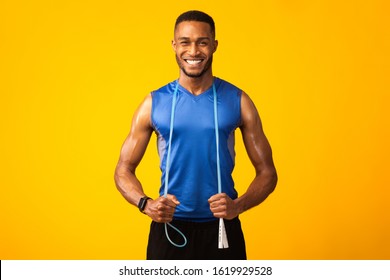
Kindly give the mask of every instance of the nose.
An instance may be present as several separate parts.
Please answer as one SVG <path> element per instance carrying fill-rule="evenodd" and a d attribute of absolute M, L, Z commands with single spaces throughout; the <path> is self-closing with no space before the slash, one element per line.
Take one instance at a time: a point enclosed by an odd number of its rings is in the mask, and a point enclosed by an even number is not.
<path fill-rule="evenodd" d="M 193 43 L 189 46 L 188 53 L 189 54 L 192 56 L 196 56 L 197 55 L 199 51 L 198 46 L 196 43 Z"/>

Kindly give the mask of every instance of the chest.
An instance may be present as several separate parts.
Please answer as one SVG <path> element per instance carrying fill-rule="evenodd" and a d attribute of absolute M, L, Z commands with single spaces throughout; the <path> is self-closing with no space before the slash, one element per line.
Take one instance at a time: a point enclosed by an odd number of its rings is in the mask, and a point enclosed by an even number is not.
<path fill-rule="evenodd" d="M 240 110 L 238 100 L 226 94 L 221 94 L 217 95 L 217 111 L 214 110 L 214 99 L 212 94 L 206 94 L 199 96 L 189 96 L 186 92 L 178 95 L 176 102 L 173 126 L 175 135 L 195 136 L 200 137 L 208 135 L 212 135 L 215 133 L 214 114 L 218 113 L 218 127 L 219 133 L 228 135 L 239 125 L 240 119 Z M 153 124 L 160 134 L 165 135 L 169 134 L 171 114 L 172 98 L 166 96 L 166 98 L 160 99 L 154 103 L 152 114 L 152 118 Z"/>

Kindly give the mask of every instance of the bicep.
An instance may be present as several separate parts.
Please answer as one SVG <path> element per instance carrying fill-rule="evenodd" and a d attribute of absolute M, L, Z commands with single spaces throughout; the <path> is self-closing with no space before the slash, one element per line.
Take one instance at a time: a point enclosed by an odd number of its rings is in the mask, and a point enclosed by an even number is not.
<path fill-rule="evenodd" d="M 257 110 L 255 106 L 247 94 L 243 92 L 241 99 L 241 125 L 240 127 L 245 147 L 247 151 L 249 157 L 252 163 L 256 170 L 256 172 L 260 172 L 266 169 L 274 169 L 274 166 L 272 156 L 272 151 L 269 143 L 264 133 L 262 126 L 261 120 Z"/>
<path fill-rule="evenodd" d="M 151 97 L 149 94 L 141 104 L 135 113 L 133 117 L 130 133 L 125 140 L 123 145 L 121 151 L 119 162 L 120 165 L 124 165 L 132 171 L 135 171 L 144 154 L 150 139 L 153 130 L 152 130 L 150 117 L 151 113 Z"/>

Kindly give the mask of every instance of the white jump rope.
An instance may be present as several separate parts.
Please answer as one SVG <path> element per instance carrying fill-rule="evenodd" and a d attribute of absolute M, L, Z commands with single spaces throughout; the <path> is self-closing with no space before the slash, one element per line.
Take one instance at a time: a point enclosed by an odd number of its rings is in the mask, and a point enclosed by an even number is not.
<path fill-rule="evenodd" d="M 167 157 L 166 172 L 164 190 L 164 197 L 167 197 L 168 189 L 169 176 L 170 166 L 170 159 L 173 128 L 174 117 L 176 104 L 177 95 L 179 82 L 177 81 L 173 96 L 171 111 L 170 126 L 169 140 L 168 145 Z M 214 108 L 214 120 L 216 143 L 217 169 L 218 193 L 222 193 L 221 180 L 220 167 L 219 144 L 218 118 L 217 103 L 217 95 L 214 83 L 213 82 Z M 183 247 L 187 245 L 187 240 L 184 234 L 177 228 L 169 223 L 165 223 L 165 232 L 167 238 L 171 244 L 177 247 Z M 219 229 L 218 248 L 220 249 L 229 248 L 226 231 L 223 218 L 219 218 Z M 169 236 L 168 232 L 167 225 L 175 230 L 182 236 L 184 241 L 182 244 L 178 244 L 172 241 Z"/>

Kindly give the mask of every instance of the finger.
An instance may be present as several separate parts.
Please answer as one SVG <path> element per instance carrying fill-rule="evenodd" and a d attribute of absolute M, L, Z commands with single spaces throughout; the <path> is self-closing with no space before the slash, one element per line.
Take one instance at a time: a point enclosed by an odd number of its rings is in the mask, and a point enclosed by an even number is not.
<path fill-rule="evenodd" d="M 159 212 L 157 213 L 160 220 L 164 221 L 168 220 L 172 220 L 173 216 L 174 215 L 164 212 Z"/>
<path fill-rule="evenodd" d="M 162 204 L 163 204 L 167 206 L 172 208 L 176 208 L 176 207 L 178 204 L 174 202 L 175 201 L 170 198 L 166 197 L 161 197 L 159 198 L 161 203 Z M 176 200 L 177 202 L 177 199 Z"/>
<path fill-rule="evenodd" d="M 157 206 L 157 211 L 160 213 L 168 214 L 169 215 L 173 215 L 173 214 L 175 211 L 175 206 L 167 205 L 163 203 L 162 203 L 158 205 Z"/>
<path fill-rule="evenodd" d="M 176 196 L 171 194 L 167 194 L 167 198 L 169 199 L 177 205 L 181 204 L 180 203 L 176 197 Z"/>
<path fill-rule="evenodd" d="M 225 205 L 217 205 L 219 206 L 211 207 L 210 206 L 210 210 L 214 213 L 221 212 L 226 212 L 227 210 L 227 206 Z"/>
<path fill-rule="evenodd" d="M 226 194 L 224 193 L 218 193 L 220 194 L 216 194 L 212 196 L 208 199 L 208 202 L 211 203 L 215 202 L 226 196 Z"/>
<path fill-rule="evenodd" d="M 172 210 L 172 212 L 165 210 L 157 210 L 157 211 L 154 216 L 158 222 L 168 222 L 172 220 L 174 212 Z"/>
<path fill-rule="evenodd" d="M 217 213 L 213 213 L 214 217 L 219 218 L 224 218 L 228 215 L 227 214 L 226 212 L 215 212 Z"/>
<path fill-rule="evenodd" d="M 160 223 L 166 223 L 171 222 L 173 218 L 171 217 L 162 217 L 156 216 L 158 217 L 153 218 L 154 221 Z"/>
<path fill-rule="evenodd" d="M 228 206 L 228 199 L 224 197 L 222 198 L 221 198 L 218 200 L 211 203 L 210 204 L 210 208 L 215 208 L 223 206 L 226 207 L 227 204 Z"/>

